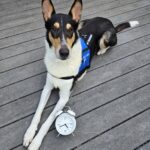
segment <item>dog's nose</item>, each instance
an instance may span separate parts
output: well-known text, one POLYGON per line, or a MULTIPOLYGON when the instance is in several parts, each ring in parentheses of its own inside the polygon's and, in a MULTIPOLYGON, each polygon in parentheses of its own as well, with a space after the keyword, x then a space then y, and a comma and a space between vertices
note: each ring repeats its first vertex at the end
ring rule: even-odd
POLYGON ((59 49, 61 50, 59 51, 61 59, 64 60, 68 58, 69 54, 69 50, 66 48, 61 48, 63 49, 59 49))

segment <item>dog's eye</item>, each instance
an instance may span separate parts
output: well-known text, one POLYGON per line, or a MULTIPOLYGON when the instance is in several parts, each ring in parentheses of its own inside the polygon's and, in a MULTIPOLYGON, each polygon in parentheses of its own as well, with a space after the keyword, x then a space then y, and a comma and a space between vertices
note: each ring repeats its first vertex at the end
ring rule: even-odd
POLYGON ((59 30, 59 28, 56 28, 54 25, 51 29, 51 31, 58 32, 59 30))
POLYGON ((67 29, 66 28, 66 32, 67 36, 71 38, 73 34, 73 29, 71 28, 67 29))
POLYGON ((71 26, 69 29, 66 30, 71 33, 72 31, 73 33, 73 30, 71 26))
POLYGON ((57 38, 59 36, 59 32, 60 32, 59 28, 56 28, 54 25, 51 29, 51 33, 54 38, 57 38))

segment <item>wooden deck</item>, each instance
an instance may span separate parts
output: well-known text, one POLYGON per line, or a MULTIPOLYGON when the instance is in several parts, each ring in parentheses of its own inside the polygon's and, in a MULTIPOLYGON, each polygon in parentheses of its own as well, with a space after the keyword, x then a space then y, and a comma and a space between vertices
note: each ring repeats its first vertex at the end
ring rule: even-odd
MULTIPOLYGON (((110 18, 114 24, 129 20, 139 20, 140 26, 130 29, 118 34, 118 45, 106 54, 99 57, 96 56, 88 73, 84 79, 77 84, 71 97, 68 105, 77 113, 77 128, 75 132, 75 136, 61 137, 56 137, 57 133, 53 126, 42 143, 41 150, 150 150, 150 0, 84 0, 84 6, 83 19, 98 16, 110 18)), ((0 3, 0 150, 25 150, 22 145, 23 136, 31 120, 36 109, 45 80, 46 70, 43 62, 44 50, 44 39, 45 31, 40 6, 40 0, 1 0, 0 3)), ((53 0, 56 8, 58 12, 67 12, 71 5, 72 1, 68 0, 53 0)), ((58 98, 57 92, 54 92, 45 110, 42 118, 42 122, 45 120, 52 109, 58 98)))

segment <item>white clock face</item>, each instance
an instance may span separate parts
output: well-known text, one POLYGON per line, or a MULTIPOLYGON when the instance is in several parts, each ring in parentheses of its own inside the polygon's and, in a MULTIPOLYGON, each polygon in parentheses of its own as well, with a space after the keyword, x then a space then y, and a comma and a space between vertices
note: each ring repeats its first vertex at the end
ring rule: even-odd
POLYGON ((61 115, 57 117, 55 124, 57 130, 59 134, 64 135, 69 135, 73 133, 76 127, 76 122, 75 117, 74 117, 67 113, 62 113, 61 115))

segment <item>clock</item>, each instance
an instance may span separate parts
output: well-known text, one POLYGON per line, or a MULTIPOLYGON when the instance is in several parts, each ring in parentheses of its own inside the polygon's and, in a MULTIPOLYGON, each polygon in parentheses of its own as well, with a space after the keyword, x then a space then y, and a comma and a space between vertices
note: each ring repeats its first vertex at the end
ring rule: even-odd
POLYGON ((61 111, 57 113, 56 118, 57 116, 55 123, 56 130, 57 130, 60 135, 66 136, 72 134, 73 134, 74 130, 75 132, 76 127, 76 123, 75 114, 72 110, 67 110, 69 111, 61 111))

